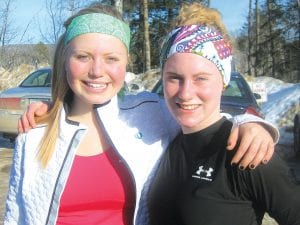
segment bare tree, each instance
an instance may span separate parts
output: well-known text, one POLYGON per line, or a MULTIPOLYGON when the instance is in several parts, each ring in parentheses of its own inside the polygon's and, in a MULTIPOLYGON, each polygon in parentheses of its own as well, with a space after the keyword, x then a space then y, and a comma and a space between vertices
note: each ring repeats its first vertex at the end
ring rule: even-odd
POLYGON ((123 14, 123 0, 111 0, 111 4, 114 5, 117 10, 122 14, 123 14))
POLYGON ((299 18, 298 22, 299 20, 298 25, 298 29, 299 27, 298 32, 298 40, 300 44, 300 0, 297 0, 298 6, 298 20, 299 18))
MULTIPOLYGON (((258 53, 259 51, 259 44, 260 28, 260 22, 259 9, 258 0, 255 0, 255 20, 256 24, 255 43, 255 52, 258 53)), ((254 72, 254 76, 257 77, 258 73, 258 65, 257 67, 258 63, 258 59, 257 55, 255 55, 255 59, 254 72)))
POLYGON ((148 13, 148 0, 143 0, 143 11, 144 29, 144 37, 145 55, 146 67, 146 71, 149 71, 151 68, 151 56, 150 43, 149 30, 148 13))
POLYGON ((207 0, 207 7, 210 7, 211 3, 211 1, 209 0, 207 0))
POLYGON ((8 44, 13 40, 15 39, 17 35, 17 31, 16 30, 13 26, 13 20, 9 17, 11 17, 12 9, 14 0, 5 0, 1 3, 4 5, 0 5, 0 18, 3 20, 0 20, 0 36, 1 46, 3 47, 8 44))
POLYGON ((69 1, 64 1, 65 5, 64 7, 66 10, 67 11, 71 14, 69 15, 74 15, 76 12, 81 6, 80 2, 79 2, 75 0, 67 0, 69 1))
POLYGON ((14 26, 12 18, 11 20, 12 15, 12 11, 14 0, 3 0, 0 4, 0 19, 1 17, 0 24, 0 66, 7 68, 11 68, 13 66, 14 62, 15 56, 17 53, 17 49, 13 49, 10 54, 7 53, 7 49, 9 44, 15 40, 18 34, 17 30, 14 26))
POLYGON ((39 29, 43 40, 48 43, 56 43, 58 39, 62 33, 64 29, 63 24, 66 19, 70 16, 75 14, 78 10, 90 3, 93 1, 71 0, 62 1, 60 0, 45 0, 46 13, 47 13, 46 19, 43 19, 43 24, 39 24, 39 29))
POLYGON ((271 16, 271 12, 273 7, 273 3, 272 0, 267 0, 267 13, 269 24, 268 22, 269 34, 269 42, 270 48, 269 46, 270 51, 271 65, 271 76, 274 77, 275 77, 275 59, 274 48, 275 46, 273 37, 271 37, 274 30, 274 26, 273 17, 271 16))
POLYGON ((45 0, 46 13, 47 15, 45 19, 41 20, 43 24, 39 24, 39 28, 40 34, 43 40, 47 43, 56 43, 63 30, 63 22, 67 15, 65 8, 63 6, 63 1, 57 0, 45 0))
POLYGON ((252 42, 251 44, 252 40, 251 30, 252 26, 252 0, 249 0, 249 4, 248 19, 248 61, 247 59, 248 65, 248 73, 249 75, 253 75, 251 71, 252 65, 251 61, 252 59, 251 54, 252 56, 252 42))

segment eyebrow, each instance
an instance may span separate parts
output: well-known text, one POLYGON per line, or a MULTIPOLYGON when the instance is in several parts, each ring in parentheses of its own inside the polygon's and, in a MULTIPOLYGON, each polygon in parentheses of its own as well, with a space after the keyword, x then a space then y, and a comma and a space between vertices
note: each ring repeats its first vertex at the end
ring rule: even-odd
MULTIPOLYGON (((206 76, 209 76, 213 75, 211 73, 203 72, 199 72, 191 75, 193 76, 191 77, 204 76, 202 75, 206 76)), ((169 75, 180 76, 185 76, 181 73, 179 73, 172 71, 166 71, 165 73, 169 75)))

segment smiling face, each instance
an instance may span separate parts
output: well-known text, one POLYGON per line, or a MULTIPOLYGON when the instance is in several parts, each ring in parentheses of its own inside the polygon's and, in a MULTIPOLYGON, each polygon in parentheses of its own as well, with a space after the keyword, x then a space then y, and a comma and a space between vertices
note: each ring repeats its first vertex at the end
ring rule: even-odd
POLYGON ((91 108, 93 104, 102 104, 108 101, 117 94, 123 85, 125 77, 127 61, 127 50, 124 44, 117 38, 113 36, 99 33, 88 33, 76 37, 69 43, 67 47, 65 68, 67 73, 67 77, 68 83, 74 94, 73 108, 91 108))
POLYGON ((223 87, 223 81, 220 73, 215 64, 205 58, 193 53, 176 53, 166 60, 163 70, 163 76, 164 94, 168 107, 172 114, 181 126, 183 133, 192 133, 204 129, 221 118, 220 109, 220 104, 223 87))

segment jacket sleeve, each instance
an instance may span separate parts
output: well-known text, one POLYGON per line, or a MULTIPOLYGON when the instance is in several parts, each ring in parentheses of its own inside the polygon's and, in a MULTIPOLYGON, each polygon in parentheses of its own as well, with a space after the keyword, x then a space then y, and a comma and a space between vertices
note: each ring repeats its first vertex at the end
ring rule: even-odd
POLYGON ((280 135, 279 131, 276 126, 265 120, 261 118, 254 115, 248 114, 243 114, 232 117, 228 114, 225 115, 223 114, 225 116, 231 121, 233 122, 233 127, 241 125, 245 123, 254 122, 262 124, 262 125, 270 134, 273 138, 275 144, 277 144, 279 140, 280 135))
POLYGON ((279 156, 275 153, 269 163, 265 165, 261 165, 254 170, 245 171, 245 189, 247 189, 249 195, 256 205, 264 210, 280 224, 291 225, 300 224, 300 184, 296 180, 294 175, 291 170, 279 156))
POLYGON ((24 146, 25 140, 26 135, 22 134, 16 138, 16 140, 15 147, 13 155, 12 165, 10 173, 10 177, 7 197, 6 200, 6 208, 4 218, 4 225, 7 225, 22 224, 24 221, 23 215, 20 209, 20 206, 22 206, 21 193, 21 182, 23 174, 22 169, 23 150, 24 146))

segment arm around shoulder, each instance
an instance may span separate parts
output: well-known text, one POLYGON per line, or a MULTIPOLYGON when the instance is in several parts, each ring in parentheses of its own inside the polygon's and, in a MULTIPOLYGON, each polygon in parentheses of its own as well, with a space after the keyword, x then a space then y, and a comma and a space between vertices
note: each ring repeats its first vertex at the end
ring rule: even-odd
POLYGON ((239 126, 245 123, 251 123, 251 122, 260 124, 269 132, 273 139, 274 144, 277 144, 279 140, 280 135, 279 131, 277 127, 271 123, 261 118, 254 115, 248 114, 240 114, 242 115, 238 115, 231 118, 229 118, 233 123, 234 125, 232 126, 239 126))

